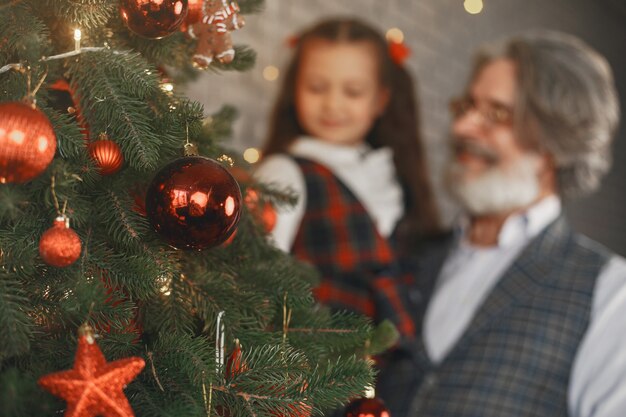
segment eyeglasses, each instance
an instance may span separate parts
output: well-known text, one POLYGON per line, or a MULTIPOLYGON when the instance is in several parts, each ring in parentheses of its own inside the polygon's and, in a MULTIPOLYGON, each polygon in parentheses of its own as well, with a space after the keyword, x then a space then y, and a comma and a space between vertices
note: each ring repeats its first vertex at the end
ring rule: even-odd
POLYGON ((492 101, 483 101, 477 102, 472 96, 464 96, 451 100, 450 105, 449 105, 451 113, 454 119, 457 119, 463 116, 468 112, 475 109, 481 116, 486 123, 490 126, 512 126, 513 122, 513 109, 503 104, 492 101))

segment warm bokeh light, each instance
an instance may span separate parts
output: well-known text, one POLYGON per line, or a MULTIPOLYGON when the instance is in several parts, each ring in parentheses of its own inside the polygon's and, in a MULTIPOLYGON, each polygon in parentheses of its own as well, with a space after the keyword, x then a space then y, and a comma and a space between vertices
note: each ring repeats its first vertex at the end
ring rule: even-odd
POLYGON ((280 73, 279 69, 275 66, 271 65, 267 66, 263 69, 263 76, 265 80, 270 81, 274 81, 278 79, 280 73))
POLYGON ((25 138, 25 134, 23 131, 19 130, 14 130, 9 133, 8 138, 13 142, 18 145, 22 145, 24 142, 25 138))
POLYGON ((396 43, 402 43, 404 39, 404 35, 402 31, 398 28, 394 27, 395 28, 391 28, 387 31, 385 36, 388 41, 396 43))
POLYGON ((197 191, 190 195, 189 202, 189 212, 190 216, 199 217, 197 216, 202 216, 206 213, 207 207, 209 200, 210 192, 208 194, 201 191, 197 191))
POLYGON ((235 201, 233 197, 232 196, 228 196, 225 201, 224 205, 224 209, 226 216, 232 216, 235 211, 235 201))
POLYGON ((82 35, 81 30, 79 29, 75 29, 74 32, 74 38, 75 42, 74 47, 75 45, 75 50, 79 50, 81 46, 80 46, 82 35))
POLYGON ((218 161, 226 164, 233 168, 234 165, 234 160, 229 156, 225 154, 222 154, 221 156, 217 158, 218 161))
POLYGON ((168 82, 161 84, 161 89, 166 92, 172 92, 174 88, 173 84, 168 82))
POLYGON ((175 13, 176 15, 180 15, 182 13, 183 9, 183 2, 181 1, 179 1, 175 3, 175 13))
POLYGON ((249 163, 252 164, 257 163, 260 158, 260 152, 255 148, 248 148, 244 151, 243 156, 244 160, 249 163))
POLYGON ((49 143, 48 138, 44 136, 40 136, 37 140, 37 148, 38 152, 43 153, 48 149, 49 143))
POLYGON ((481 12, 483 8, 483 1, 481 0, 465 0, 464 3, 464 7, 466 11, 470 14, 477 14, 481 12))

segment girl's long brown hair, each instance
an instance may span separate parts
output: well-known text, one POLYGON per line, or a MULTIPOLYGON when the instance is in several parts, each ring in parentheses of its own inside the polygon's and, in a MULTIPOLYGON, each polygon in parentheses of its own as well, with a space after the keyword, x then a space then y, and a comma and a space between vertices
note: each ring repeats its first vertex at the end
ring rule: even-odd
POLYGON ((286 152, 289 145, 298 137, 306 134, 298 122, 295 106, 295 85, 303 48, 309 40, 318 39, 336 42, 368 42, 375 46, 379 63, 381 84, 390 90, 389 103, 368 134, 366 140, 373 148, 388 146, 393 150, 395 169, 405 192, 405 216, 399 225, 398 234, 401 242, 439 233, 440 225, 429 177, 424 151, 419 133, 418 109, 414 94, 414 86, 411 77, 403 67, 395 64, 389 55, 387 43, 380 33, 362 22, 351 19, 336 19, 321 22, 301 34, 297 41, 293 58, 287 69, 284 80, 271 116, 269 134, 263 152, 264 156, 286 152))

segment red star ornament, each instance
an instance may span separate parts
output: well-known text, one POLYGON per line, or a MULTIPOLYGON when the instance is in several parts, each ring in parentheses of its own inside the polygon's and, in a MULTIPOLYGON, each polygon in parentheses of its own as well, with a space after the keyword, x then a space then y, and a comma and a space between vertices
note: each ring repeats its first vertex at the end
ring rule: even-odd
POLYGON ((133 417, 134 413, 122 389, 139 374, 145 365, 144 359, 137 357, 131 357, 107 363, 105 358, 92 336, 88 334, 79 337, 78 348, 73 369, 43 376, 38 381, 40 386, 49 391, 54 395, 63 398, 67 403, 67 408, 64 417, 91 417, 95 416, 112 417, 133 417))

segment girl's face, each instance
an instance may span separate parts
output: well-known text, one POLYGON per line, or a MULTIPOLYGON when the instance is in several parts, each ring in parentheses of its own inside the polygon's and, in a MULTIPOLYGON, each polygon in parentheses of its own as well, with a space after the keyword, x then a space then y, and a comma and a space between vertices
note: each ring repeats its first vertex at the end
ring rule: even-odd
POLYGON ((382 86, 379 80, 379 67, 375 47, 367 42, 337 42, 319 39, 311 39, 303 47, 299 69, 296 77, 295 96, 295 103, 298 121, 306 133, 321 140, 343 144, 356 144, 364 141, 375 120, 383 111, 388 100, 388 90, 382 86))

